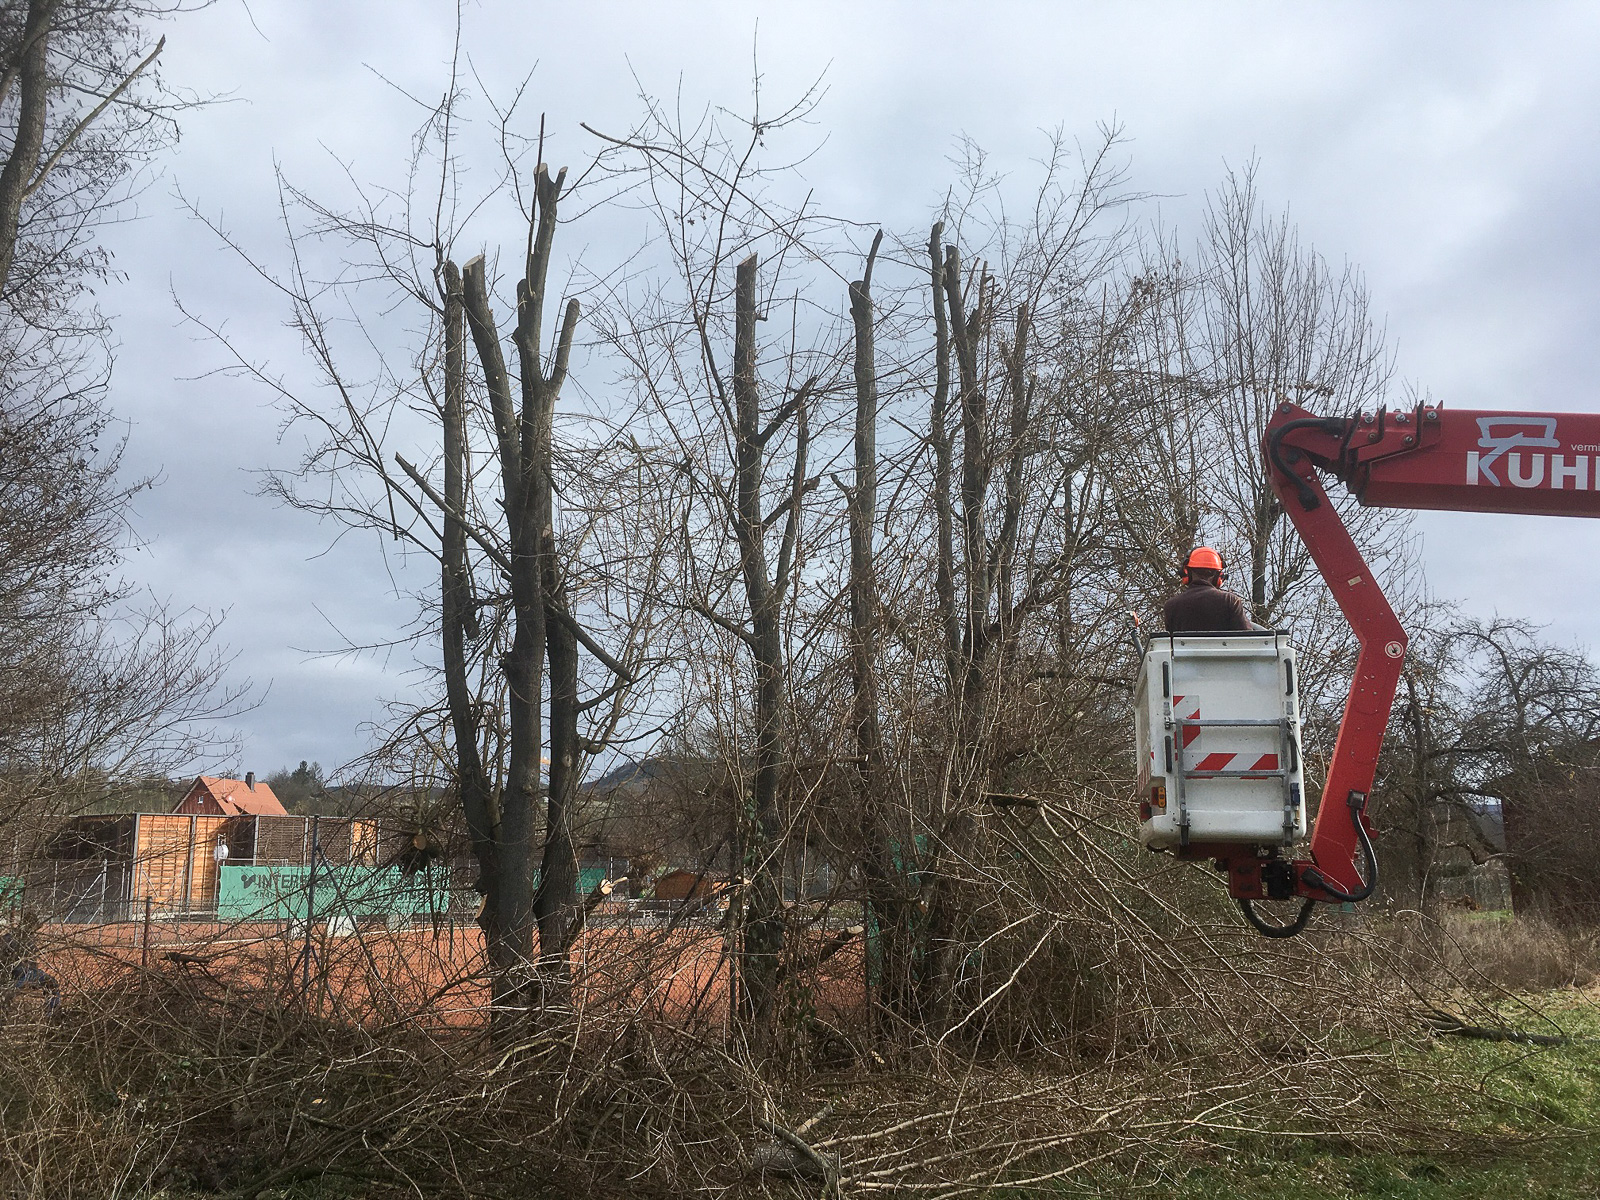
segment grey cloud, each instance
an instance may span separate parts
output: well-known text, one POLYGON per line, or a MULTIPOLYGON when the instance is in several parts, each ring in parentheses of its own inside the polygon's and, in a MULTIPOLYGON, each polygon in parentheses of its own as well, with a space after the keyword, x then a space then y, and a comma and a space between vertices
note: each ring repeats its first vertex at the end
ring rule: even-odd
MULTIPOLYGON (((577 121, 623 131, 639 116, 633 71, 658 95, 682 90, 686 106, 746 104, 757 20, 765 93, 776 104, 826 71, 828 93, 814 134, 823 147, 805 170, 827 209, 900 228, 917 226, 944 193, 955 136, 966 132, 989 149, 997 170, 1024 176, 1052 125, 1088 135, 1101 119, 1125 123, 1134 187, 1156 194, 1164 220, 1188 231, 1224 165, 1259 155, 1266 202, 1291 206, 1304 236, 1335 260, 1347 256, 1364 267, 1399 353, 1399 372, 1449 404, 1595 408, 1589 349, 1597 310, 1594 226, 1600 158, 1590 127, 1600 85, 1595 15, 1587 5, 1155 5, 971 4, 530 6, 503 1, 467 7, 465 41, 475 66, 502 96, 537 62, 527 111, 547 113, 552 161, 579 164, 594 146, 577 121)), ((278 300, 179 210, 173 183, 265 257, 279 257, 273 162, 314 195, 348 197, 341 161, 361 180, 398 187, 419 111, 397 88, 431 100, 446 87, 452 13, 448 5, 280 2, 252 4, 258 36, 241 6, 217 6, 173 25, 166 72, 182 84, 240 98, 192 117, 164 179, 141 200, 142 220, 110 232, 126 282, 106 295, 122 343, 113 402, 131 424, 130 471, 163 470, 167 482, 140 502, 140 531, 152 543, 125 570, 152 590, 229 615, 224 636, 239 652, 238 672, 272 684, 266 702, 246 719, 244 766, 263 771, 307 757, 330 765, 355 756, 383 701, 417 686, 406 652, 331 660, 300 653, 337 644, 331 623, 357 641, 395 637, 414 612, 391 588, 427 586, 427 563, 399 561, 373 537, 348 536, 328 549, 334 532, 255 494, 255 468, 291 465, 296 445, 277 441, 279 417, 260 390, 226 377, 186 380, 223 360, 177 319, 167 286, 294 380, 307 380, 278 300)), ((1549 622, 1561 637, 1594 641, 1588 598, 1600 585, 1600 524, 1432 515, 1422 518, 1427 570, 1437 589, 1471 607, 1549 622)), ((617 261, 638 225, 617 213, 571 233, 594 265, 617 261)), ((495 164, 480 155, 467 182, 486 185, 495 164)), ((489 147, 482 125, 470 133, 474 154, 489 147)))

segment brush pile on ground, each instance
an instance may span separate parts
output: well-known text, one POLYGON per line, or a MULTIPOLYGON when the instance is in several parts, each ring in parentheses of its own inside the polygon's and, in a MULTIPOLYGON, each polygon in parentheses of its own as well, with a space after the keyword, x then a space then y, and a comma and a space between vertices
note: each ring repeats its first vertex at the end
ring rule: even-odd
POLYGON ((367 931, 321 940, 316 958, 294 962, 299 940, 263 938, 243 957, 235 935, 133 961, 90 945, 87 931, 43 930, 34 952, 58 976, 59 1007, 38 989, 12 990, 0 1036, 0 1195, 11 1197, 148 1195, 395 1196, 970 1195, 989 1189, 1170 1178, 1253 1134, 1309 1140, 1331 1147, 1442 1149, 1461 1142, 1475 1082, 1416 1073, 1414 1047, 1431 1035, 1423 1013, 1449 1011, 1471 1025, 1490 1023, 1487 980, 1471 987, 1449 968, 1460 938, 1327 920, 1305 939, 1274 945, 1247 933, 1200 872, 1171 870, 1144 879, 1065 809, 1054 813, 1063 860, 1015 903, 1015 927, 965 951, 973 974, 995 981, 939 1030, 875 1019, 860 948, 789 976, 782 1043, 757 1059, 729 1029, 727 988, 718 982, 719 929, 703 925, 690 955, 681 926, 609 942, 595 929, 568 1002, 489 1023, 483 1011, 441 1001, 488 994, 470 961, 448 980, 401 971, 431 933, 367 931), (365 987, 341 964, 370 963, 365 987), (1098 871, 1072 870, 1073 855, 1094 860, 1098 871))

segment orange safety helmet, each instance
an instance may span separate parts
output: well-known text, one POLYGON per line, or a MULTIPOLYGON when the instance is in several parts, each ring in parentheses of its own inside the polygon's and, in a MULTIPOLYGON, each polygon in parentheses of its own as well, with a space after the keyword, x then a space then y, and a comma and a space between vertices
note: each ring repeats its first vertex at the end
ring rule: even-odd
POLYGON ((1216 580, 1219 584, 1227 578, 1221 556, 1209 546, 1198 546, 1189 552, 1189 562, 1184 563, 1184 583, 1189 584, 1195 580, 1190 571, 1216 571, 1216 580))

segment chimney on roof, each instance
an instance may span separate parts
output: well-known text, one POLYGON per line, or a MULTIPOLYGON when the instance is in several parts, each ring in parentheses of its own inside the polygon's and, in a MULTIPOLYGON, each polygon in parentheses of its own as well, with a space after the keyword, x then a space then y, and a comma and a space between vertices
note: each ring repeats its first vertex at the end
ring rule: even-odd
POLYGON ((247 772, 245 779, 245 782, 248 789, 253 791, 255 786, 255 776, 254 772, 247 772))

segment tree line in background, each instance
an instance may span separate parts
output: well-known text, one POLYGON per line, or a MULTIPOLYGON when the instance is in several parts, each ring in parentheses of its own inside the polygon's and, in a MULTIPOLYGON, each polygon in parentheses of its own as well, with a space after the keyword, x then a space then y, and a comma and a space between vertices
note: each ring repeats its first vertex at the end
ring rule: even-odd
MULTIPOLYGON (((302 393, 258 373, 308 432, 305 461, 269 487, 284 502, 388 537, 435 564, 438 584, 420 596, 415 637, 439 670, 425 702, 397 707, 367 773, 458 812, 475 860, 498 1009, 556 1011, 568 996, 585 909, 576 865, 595 772, 628 757, 666 763, 635 826, 666 842, 693 825, 700 863, 734 880, 724 935, 740 1032, 759 1053, 781 1050, 803 1025, 820 945, 814 926, 831 905, 860 912, 876 1027, 886 1034, 1040 1030, 1070 1020, 1047 981, 1069 979, 1080 996, 1127 931, 1226 917, 1198 874, 1132 852, 1129 613, 1156 613, 1193 543, 1219 545, 1259 624, 1293 629, 1301 654, 1310 774, 1329 752, 1354 648, 1258 463, 1260 430, 1283 397, 1335 415, 1403 400, 1359 273, 1332 267, 1260 201, 1250 169, 1225 178, 1193 240, 1145 224, 1113 129, 1082 145, 1056 135, 1025 195, 969 145, 925 228, 883 231, 820 211, 772 155, 814 111, 814 95, 778 114, 680 120, 653 103, 637 130, 601 135, 580 182, 550 171, 513 109, 497 114, 505 181, 490 197, 465 195, 456 84, 416 139, 412 193, 362 192, 340 205, 283 186, 296 253, 276 279, 318 378, 302 393), (649 228, 644 248, 624 268, 553 278, 567 243, 598 206, 637 214, 649 228), (517 213, 517 238, 498 253, 476 232, 487 203, 517 213), (363 271, 321 279, 312 245, 363 271), (821 864, 829 881, 822 904, 795 904, 821 864)), ((11 143, 0 177, 0 484, 0 759, 9 816, 88 803, 117 781, 169 772, 205 751, 217 720, 240 711, 209 621, 135 604, 114 576, 132 494, 110 431, 108 330, 89 289, 111 269, 93 234, 168 140, 183 101, 160 83, 145 26, 162 7, 35 1, 0 13, 0 108, 11 143)), ((1599 821, 1595 667, 1521 623, 1471 621, 1428 596, 1410 556, 1406 520, 1341 504, 1354 533, 1399 597, 1414 641, 1376 794, 1390 898, 1431 911, 1462 862, 1508 854, 1516 903, 1591 921, 1600 881, 1575 832, 1599 821)), ((273 783, 315 805, 321 772, 304 764, 273 783)))
MULTIPOLYGON (((1302 649, 1308 761, 1314 777, 1331 749, 1354 645, 1266 482, 1257 447, 1270 412, 1285 397, 1334 415, 1404 401, 1359 273, 1330 264, 1262 206, 1250 169, 1226 177, 1192 242, 1142 225, 1112 129, 1085 145, 1054 137, 1031 193, 997 177, 972 145, 927 230, 877 231, 788 200, 794 175, 764 165, 813 103, 739 121, 709 112, 689 127, 658 106, 626 136, 592 132, 599 152, 578 186, 549 170, 511 112, 498 113, 506 182, 525 234, 499 255, 472 240, 481 198, 462 195, 454 87, 420 133, 409 177, 434 181, 409 196, 359 192, 343 207, 284 186, 293 264, 278 280, 323 387, 279 396, 310 432, 303 465, 272 484, 286 503, 387 536, 438 562, 439 587, 420 600, 418 638, 442 664, 433 700, 400 710, 370 768, 444 786, 459 804, 478 866, 482 916, 502 1005, 546 1007, 566 994, 585 905, 575 886, 580 785, 593 766, 645 747, 678 785, 652 788, 658 824, 703 828, 700 866, 733 876, 725 939, 741 1033, 760 1052, 783 1043, 786 1016, 803 1010, 824 905, 796 905, 809 869, 827 864, 831 903, 860 906, 878 1027, 948 1034, 1042 999, 1025 984, 1046 962, 1092 958, 1122 916, 1087 919, 1107 881, 1179 895, 1191 914, 1214 909, 1217 892, 1132 854, 1127 735, 1134 661, 1127 615, 1156 613, 1191 545, 1220 545, 1258 624, 1292 629, 1302 649), (567 224, 609 204, 643 214, 647 247, 616 273, 576 272, 559 293, 550 274, 567 224), (392 346, 396 313, 407 313, 406 342, 362 374, 331 315, 330 298, 363 320, 365 345, 392 346), (333 288, 305 264, 329 252, 364 282, 333 288)), ((1400 601, 1416 643, 1377 793, 1392 900, 1434 910, 1461 861, 1501 855, 1492 825, 1503 810, 1518 904, 1588 914, 1593 875, 1567 837, 1574 811, 1593 807, 1595 671, 1584 655, 1548 646, 1526 625, 1472 622, 1429 598, 1412 561, 1406 519, 1341 502, 1347 522, 1400 601)))
POLYGON ((48 831, 40 822, 105 801, 108 790, 228 753, 227 736, 218 726, 243 710, 244 690, 229 685, 215 619, 139 594, 116 575, 120 558, 132 543, 131 501, 151 482, 126 472, 110 396, 113 332, 95 302, 95 289, 116 275, 97 233, 122 215, 177 132, 177 116, 194 102, 162 81, 154 25, 183 5, 133 0, 20 0, 0 6, 0 403, 0 812, 9 845, 48 831))

